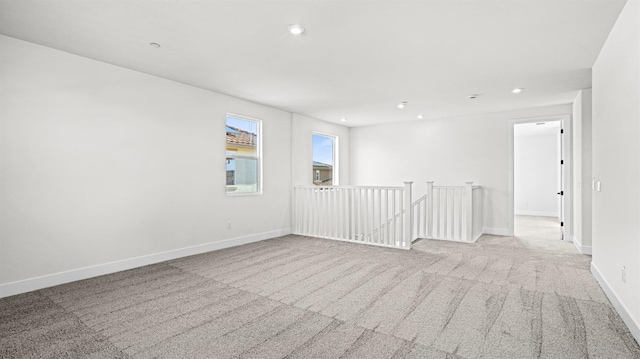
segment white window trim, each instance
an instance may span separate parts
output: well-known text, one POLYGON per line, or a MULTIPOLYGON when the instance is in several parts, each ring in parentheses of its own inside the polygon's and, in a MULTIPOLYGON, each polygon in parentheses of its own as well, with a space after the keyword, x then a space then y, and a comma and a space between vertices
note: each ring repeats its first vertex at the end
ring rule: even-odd
MULTIPOLYGON (((230 112, 225 113, 225 129, 227 122, 227 117, 231 117, 243 120, 253 121, 257 123, 257 139, 256 148, 258 163, 257 192, 230 192, 226 190, 226 184, 225 187, 225 193, 229 196, 249 196, 262 195, 264 191, 263 184, 263 169, 262 128, 263 124, 262 120, 230 112)), ((234 158, 255 158, 248 156, 234 156, 234 158)), ((225 131, 225 159, 226 157, 226 129, 225 131)), ((225 165, 225 174, 226 172, 226 163, 225 165)))
POLYGON ((339 186, 339 136, 333 134, 320 132, 316 131, 313 131, 311 140, 312 152, 312 158, 311 162, 313 163, 313 135, 318 135, 326 137, 329 137, 333 139, 333 163, 332 186, 339 186))

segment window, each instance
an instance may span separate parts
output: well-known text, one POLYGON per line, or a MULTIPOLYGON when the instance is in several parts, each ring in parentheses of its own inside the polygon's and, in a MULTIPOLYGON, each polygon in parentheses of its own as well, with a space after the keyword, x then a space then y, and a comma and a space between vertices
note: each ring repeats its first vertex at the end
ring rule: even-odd
POLYGON ((261 121, 236 115, 227 114, 226 121, 226 192, 229 194, 254 194, 261 193, 261 121))
POLYGON ((337 145, 338 139, 336 136, 314 133, 312 138, 313 152, 312 175, 312 180, 315 185, 323 186, 338 185, 337 160, 337 145))

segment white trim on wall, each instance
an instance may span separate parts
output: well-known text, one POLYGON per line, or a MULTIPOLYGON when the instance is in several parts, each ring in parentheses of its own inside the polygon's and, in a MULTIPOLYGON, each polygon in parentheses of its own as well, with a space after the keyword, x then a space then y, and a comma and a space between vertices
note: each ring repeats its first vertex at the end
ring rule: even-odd
POLYGON ((634 337, 640 343, 640 325, 633 317, 622 302, 619 299, 606 280, 601 274, 596 265, 592 261, 591 266, 591 272, 599 284, 614 307, 616 311, 627 326, 634 337))
POLYGON ((6 297, 58 285, 99 276, 136 268, 161 262, 189 256, 213 251, 269 239, 291 234, 291 228, 286 228, 278 230, 266 232, 220 241, 163 252, 87 267, 47 275, 4 284, 0 285, 0 298, 6 297))
POLYGON ((492 235, 505 236, 511 236, 514 235, 508 231, 510 230, 503 228, 495 228, 483 227, 482 232, 484 234, 492 235))
POLYGON ((582 245, 582 243, 577 237, 573 236, 572 235, 571 240, 574 245, 579 253, 582 254, 588 255, 592 255, 592 246, 588 246, 582 245))

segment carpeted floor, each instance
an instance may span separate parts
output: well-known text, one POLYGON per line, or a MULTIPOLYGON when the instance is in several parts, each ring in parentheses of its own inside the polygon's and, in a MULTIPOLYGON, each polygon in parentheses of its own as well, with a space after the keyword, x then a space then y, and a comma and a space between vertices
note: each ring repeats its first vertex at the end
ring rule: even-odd
POLYGON ((298 236, 288 236, 131 270, 7 298, 0 299, 0 358, 11 358, 431 358, 640 358, 640 349, 589 272, 590 257, 577 254, 572 244, 555 239, 554 222, 544 223, 544 219, 517 218, 517 237, 483 236, 475 245, 428 240, 417 241, 411 251, 393 250, 298 236))

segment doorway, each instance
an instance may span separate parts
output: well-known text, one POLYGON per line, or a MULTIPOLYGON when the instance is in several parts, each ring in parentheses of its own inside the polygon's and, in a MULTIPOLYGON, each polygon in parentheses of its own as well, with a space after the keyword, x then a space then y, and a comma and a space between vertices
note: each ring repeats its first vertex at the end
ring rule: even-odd
POLYGON ((511 235, 530 235, 534 233, 545 239, 570 240, 570 217, 570 152, 570 115, 562 115, 511 120, 509 127, 509 229, 511 235))

